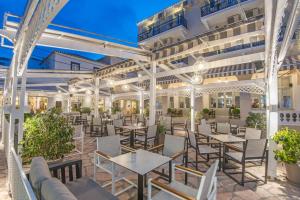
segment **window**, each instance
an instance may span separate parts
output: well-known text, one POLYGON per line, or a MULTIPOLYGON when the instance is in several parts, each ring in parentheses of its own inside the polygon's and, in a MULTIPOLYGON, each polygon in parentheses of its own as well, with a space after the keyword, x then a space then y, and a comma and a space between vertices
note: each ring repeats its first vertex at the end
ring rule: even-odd
POLYGON ((174 97, 170 97, 170 103, 169 107, 172 108, 174 108, 174 97))
POLYGON ((224 93, 219 93, 218 96, 218 108, 224 108, 224 93))
POLYGON ((183 97, 179 97, 179 108, 184 108, 185 104, 185 98, 183 97))
POLYGON ((256 27, 255 28, 255 23, 252 23, 247 25, 248 32, 252 32, 255 31, 256 27))
POLYGON ((227 31, 223 31, 225 32, 221 32, 220 35, 220 39, 226 38, 227 36, 227 31))
POLYGON ((186 97, 185 98, 185 106, 186 108, 190 108, 190 98, 186 97))
POLYGON ((80 71, 80 63, 75 62, 71 62, 71 70, 74 71, 80 71))
POLYGON ((279 108, 286 109, 292 109, 293 105, 292 98, 292 87, 291 78, 292 77, 289 76, 285 77, 279 78, 278 83, 279 104, 279 108))
POLYGON ((211 41, 215 40, 215 35, 209 35, 208 38, 209 41, 211 41))
POLYGON ((235 28, 233 30, 233 34, 234 36, 239 35, 240 35, 241 31, 240 27, 235 28))

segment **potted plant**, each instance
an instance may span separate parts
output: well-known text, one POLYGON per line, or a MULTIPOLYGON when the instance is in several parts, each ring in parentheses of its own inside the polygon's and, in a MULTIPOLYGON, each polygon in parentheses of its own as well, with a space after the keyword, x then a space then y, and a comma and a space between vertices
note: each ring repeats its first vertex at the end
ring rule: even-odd
POLYGON ((240 116, 240 109, 238 108, 234 108, 231 110, 231 114, 232 114, 234 118, 239 118, 240 116))
POLYGON ((209 109, 208 108, 204 108, 202 111, 202 114, 203 118, 207 120, 209 117, 209 109))
POLYGON ((159 123, 158 126, 158 135, 159 133, 158 138, 158 142, 159 144, 163 144, 164 143, 164 139, 165 133, 166 132, 165 125, 163 123, 159 123))
POLYGON ((91 109, 88 107, 82 107, 80 111, 82 115, 83 114, 88 114, 88 116, 91 112, 91 109))
POLYGON ((246 123, 247 127, 260 129, 261 130, 265 130, 266 128, 266 118, 265 114, 261 113, 254 113, 250 112, 248 118, 247 116, 246 123))
POLYGON ((279 149, 278 149, 274 151, 275 155, 275 159, 279 161, 284 163, 285 165, 287 177, 288 180, 295 184, 300 185, 300 153, 300 132, 297 131, 293 129, 285 128, 279 131, 274 135, 272 139, 279 145, 279 149))
POLYGON ((39 156, 43 156, 46 160, 51 161, 59 160, 63 158, 65 154, 70 153, 74 148, 73 139, 73 128, 68 124, 66 119, 62 116, 54 109, 51 109, 46 112, 42 114, 38 114, 30 118, 28 118, 24 124, 24 137, 20 144, 22 146, 22 150, 21 154, 22 158, 25 163, 29 163, 33 157, 39 156))

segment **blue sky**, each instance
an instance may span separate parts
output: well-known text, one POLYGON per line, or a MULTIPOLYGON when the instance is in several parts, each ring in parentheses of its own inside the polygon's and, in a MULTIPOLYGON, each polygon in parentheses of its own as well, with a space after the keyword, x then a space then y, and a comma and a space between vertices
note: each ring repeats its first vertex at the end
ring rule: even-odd
MULTIPOLYGON (((140 21, 179 1, 180 0, 70 0, 69 2, 57 16, 52 23, 78 28, 128 41, 136 43, 137 41, 137 28, 136 24, 140 21)), ((6 11, 16 15, 22 16, 27 2, 27 0, 0 0, 0 25, 2 29, 3 16, 6 11)), ((46 57, 53 49, 47 48, 47 49, 39 47, 34 51, 33 56, 40 58, 46 57)), ((11 50, 1 47, 0 48, 0 57, 4 57, 11 58, 11 50)), ((81 55, 96 59, 102 56, 84 53, 81 53, 81 55)))

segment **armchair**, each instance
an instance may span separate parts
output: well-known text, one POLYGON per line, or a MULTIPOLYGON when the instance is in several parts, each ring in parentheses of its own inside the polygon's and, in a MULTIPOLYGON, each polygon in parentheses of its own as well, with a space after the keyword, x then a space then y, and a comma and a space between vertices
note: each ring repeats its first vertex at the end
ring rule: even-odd
POLYGON ((103 188, 107 186, 112 185, 112 194, 116 195, 116 196, 132 188, 133 187, 138 187, 133 182, 125 178, 128 174, 128 170, 117 165, 113 171, 111 160, 110 162, 109 158, 115 157, 122 154, 122 151, 128 152, 132 152, 135 150, 128 147, 121 145, 120 140, 120 136, 118 135, 112 135, 114 136, 109 136, 98 138, 97 139, 97 149, 94 153, 94 180, 96 180, 97 169, 101 169, 101 170, 106 172, 111 175, 114 174, 115 178, 115 179, 110 182, 103 185, 103 188), (129 184, 129 186, 121 190, 122 191, 115 192, 115 183, 122 180, 129 184))
POLYGON ((150 125, 145 133, 140 133, 136 132, 135 140, 138 144, 139 143, 143 144, 145 150, 146 148, 147 150, 148 144, 148 143, 152 143, 152 147, 153 145, 154 147, 155 141, 157 138, 157 125, 152 125, 151 127, 150 125))
POLYGON ((238 183, 243 186, 245 182, 262 181, 267 182, 267 177, 268 155, 268 151, 266 151, 267 145, 267 139, 249 139, 251 140, 246 140, 245 144, 243 145, 243 149, 241 149, 233 145, 228 144, 224 144, 223 161, 224 165, 223 166, 223 172, 238 183), (246 169, 246 163, 250 162, 261 161, 264 159, 266 159, 265 166, 265 180, 261 180, 260 178, 253 174, 249 172, 246 172, 245 167, 246 169), (229 168, 227 168, 225 162, 229 161, 229 160, 233 162, 241 165, 241 171, 229 171, 229 172, 226 170, 232 170, 229 168), (248 174, 254 178, 256 178, 253 180, 245 180, 245 174, 248 174), (241 179, 240 181, 236 179, 233 175, 235 175, 236 174, 241 174, 241 179), (232 151, 227 151, 230 150, 232 151))
MULTIPOLYGON (((198 160, 198 156, 202 157, 205 161, 200 161, 206 165, 208 165, 210 158, 215 158, 219 160, 219 165, 221 165, 221 147, 220 143, 211 141, 212 142, 206 141, 208 142, 202 142, 199 140, 198 139, 194 133, 189 130, 187 130, 188 132, 189 146, 194 149, 196 154, 195 159, 196 157, 195 163, 195 167, 197 171, 198 169, 198 165, 199 161, 198 160), (213 148, 212 144, 216 146, 216 148, 213 148), (210 157, 210 155, 212 155, 215 157, 210 157), (203 157, 206 156, 206 158, 203 157)), ((221 166, 219 166, 219 169, 221 169, 221 166)))
POLYGON ((195 170, 181 166, 173 165, 172 170, 172 181, 168 185, 158 181, 158 178, 154 179, 149 179, 148 184, 148 200, 172 199, 177 200, 177 199, 192 200, 215 200, 217 193, 217 183, 216 172, 218 165, 218 159, 208 170, 205 174, 195 170), (189 186, 183 184, 176 180, 175 175, 175 170, 181 171, 201 178, 200 184, 199 184, 198 188, 193 188, 189 186), (162 190, 156 194, 152 198, 152 187, 155 187, 162 190))
MULTIPOLYGON (((178 136, 170 135, 166 134, 165 137, 164 144, 158 145, 147 150, 152 151, 159 153, 160 153, 165 156, 171 157, 173 162, 177 160, 177 164, 181 164, 186 163, 187 154, 186 147, 185 142, 186 144, 186 139, 187 138, 178 136), (183 161, 178 161, 178 160, 182 160, 183 161)), ((168 178, 170 182, 171 178, 164 173, 165 168, 163 168, 161 172, 155 170, 154 172, 160 175, 164 178, 168 178)), ((169 165, 169 170, 171 170, 172 165, 169 165)))

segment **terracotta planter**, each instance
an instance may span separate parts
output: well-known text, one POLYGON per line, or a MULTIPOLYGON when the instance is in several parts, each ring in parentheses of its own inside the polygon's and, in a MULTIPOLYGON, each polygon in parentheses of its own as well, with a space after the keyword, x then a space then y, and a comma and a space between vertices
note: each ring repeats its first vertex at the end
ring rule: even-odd
POLYGON ((292 183, 300 187, 300 166, 297 164, 285 164, 287 176, 287 179, 292 183))
POLYGON ((158 144, 164 144, 165 134, 161 133, 160 132, 158 139, 158 144))

